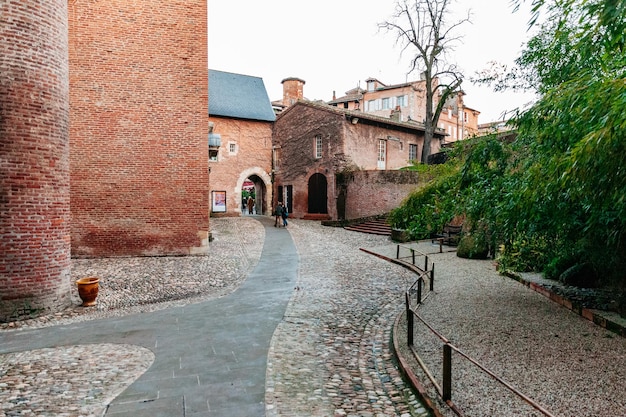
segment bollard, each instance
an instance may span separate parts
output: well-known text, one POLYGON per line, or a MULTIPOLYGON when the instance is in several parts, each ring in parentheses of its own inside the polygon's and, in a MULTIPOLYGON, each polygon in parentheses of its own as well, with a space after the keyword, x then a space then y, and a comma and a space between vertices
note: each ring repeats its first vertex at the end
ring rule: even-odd
POLYGON ((413 249, 411 249, 412 255, 412 264, 415 265, 415 250, 413 249))
POLYGON ((400 246, 398 243, 397 248, 396 255, 396 259, 399 259, 400 257, 400 246))
POLYGON ((424 271, 427 272, 428 270, 428 256, 425 256, 425 264, 424 271))
POLYGON ((452 350, 450 344, 444 344, 443 347, 443 372, 442 397, 445 402, 451 400, 451 375, 452 371, 451 356, 452 350))
POLYGON ((433 291, 434 289, 434 269, 435 267, 434 262, 431 270, 430 273, 430 288, 429 286, 430 291, 433 291))
POLYGON ((421 304, 421 300, 422 288, 423 279, 421 276, 418 280, 417 297, 417 303, 420 304, 421 304))
POLYGON ((414 341, 413 340, 414 338, 413 333, 413 328, 414 322, 413 324, 414 317, 413 319, 413 314, 410 307, 410 300, 408 292, 405 295, 406 310, 407 318, 407 345, 412 346, 414 341))

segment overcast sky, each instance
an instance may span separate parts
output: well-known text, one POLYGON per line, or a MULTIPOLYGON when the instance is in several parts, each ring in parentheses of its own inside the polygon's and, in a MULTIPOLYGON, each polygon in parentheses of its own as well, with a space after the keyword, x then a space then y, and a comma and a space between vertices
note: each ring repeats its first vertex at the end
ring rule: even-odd
MULTIPOLYGON (((395 36, 378 30, 378 23, 391 19, 396 0, 265 0, 208 0, 208 53, 210 69, 262 77, 271 101, 282 98, 282 80, 288 77, 297 77, 305 80, 304 94, 307 99, 330 101, 335 90, 338 97, 358 85, 365 87, 365 79, 373 77, 388 85, 419 79, 418 73, 407 74, 411 55, 395 44, 395 36)), ((524 12, 513 13, 509 0, 460 0, 453 4, 454 12, 463 17, 471 10, 471 23, 464 23, 459 30, 462 39, 449 59, 462 69, 466 80, 463 85, 466 106, 480 111, 479 124, 501 119, 503 112, 527 105, 534 99, 532 93, 494 93, 490 88, 475 86, 468 79, 475 71, 485 68, 490 60, 510 65, 518 55, 528 35, 527 28, 528 14, 524 12)))

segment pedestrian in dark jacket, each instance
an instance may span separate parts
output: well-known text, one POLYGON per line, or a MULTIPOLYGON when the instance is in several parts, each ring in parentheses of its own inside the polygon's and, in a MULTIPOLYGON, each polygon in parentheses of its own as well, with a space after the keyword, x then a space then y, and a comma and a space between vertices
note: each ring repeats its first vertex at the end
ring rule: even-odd
POLYGON ((274 212, 275 218, 275 222, 274 226, 276 227, 280 227, 282 219, 283 211, 283 207, 282 202, 278 202, 274 212))
POLYGON ((287 219, 288 215, 287 207, 283 206, 282 216, 283 227, 287 227, 288 223, 287 219))

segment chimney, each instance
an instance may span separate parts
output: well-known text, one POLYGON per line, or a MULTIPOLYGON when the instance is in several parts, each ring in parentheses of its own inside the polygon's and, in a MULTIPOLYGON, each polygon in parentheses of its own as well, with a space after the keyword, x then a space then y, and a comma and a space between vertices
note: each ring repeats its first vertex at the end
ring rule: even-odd
POLYGON ((395 109, 392 110, 390 116, 391 119, 398 122, 402 121, 401 118, 401 110, 400 106, 396 106, 395 109))
POLYGON ((282 80, 283 88, 283 104, 286 108, 297 102, 297 100, 304 98, 303 93, 303 88, 305 81, 301 79, 292 77, 282 80))

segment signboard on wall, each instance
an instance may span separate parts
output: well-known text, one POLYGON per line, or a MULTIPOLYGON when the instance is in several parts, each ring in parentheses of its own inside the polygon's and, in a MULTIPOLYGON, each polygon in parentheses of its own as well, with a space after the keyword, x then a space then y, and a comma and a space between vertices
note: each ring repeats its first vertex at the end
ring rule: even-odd
POLYGON ((212 191, 212 212, 226 212, 226 191, 212 191))

